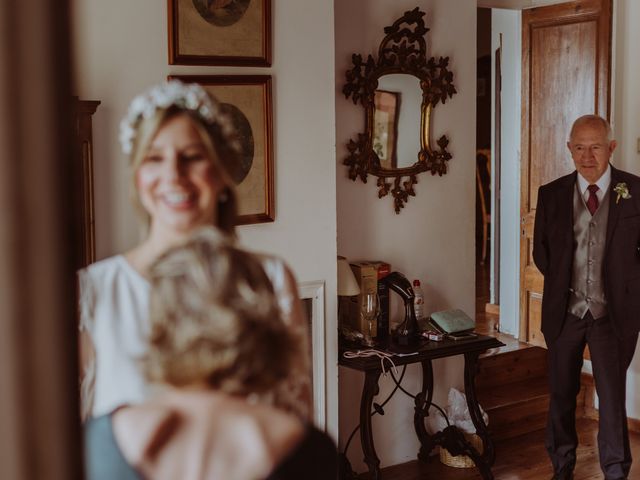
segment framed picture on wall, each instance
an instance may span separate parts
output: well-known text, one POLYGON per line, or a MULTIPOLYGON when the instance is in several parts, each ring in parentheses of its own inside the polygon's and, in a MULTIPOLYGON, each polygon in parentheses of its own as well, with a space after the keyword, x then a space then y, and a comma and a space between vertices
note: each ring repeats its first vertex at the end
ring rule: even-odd
POLYGON ((235 129, 238 133, 241 148, 240 159, 241 166, 234 179, 238 196, 238 225, 271 222, 275 219, 274 198, 272 118, 272 105, 271 76, 263 75, 198 76, 184 75, 175 75, 168 78, 178 79, 184 82, 200 84, 220 102, 223 109, 231 116, 235 129))
POLYGON ((271 65, 271 0, 168 0, 169 65, 213 65, 236 66, 258 66, 267 67, 271 65))

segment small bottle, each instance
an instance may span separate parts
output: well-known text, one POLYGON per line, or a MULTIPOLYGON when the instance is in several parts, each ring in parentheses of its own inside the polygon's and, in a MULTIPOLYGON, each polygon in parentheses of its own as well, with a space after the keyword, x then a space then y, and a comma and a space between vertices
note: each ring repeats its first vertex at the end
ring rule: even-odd
POLYGON ((424 294, 421 287, 420 281, 416 278, 413 282, 414 300, 414 310, 417 320, 419 321, 424 318, 425 311, 424 310, 425 305, 424 302, 424 294))

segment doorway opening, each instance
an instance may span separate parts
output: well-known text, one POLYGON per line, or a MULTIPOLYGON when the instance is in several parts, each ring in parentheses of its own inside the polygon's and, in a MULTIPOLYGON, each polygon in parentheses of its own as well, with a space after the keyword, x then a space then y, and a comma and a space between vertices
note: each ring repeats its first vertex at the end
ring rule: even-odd
POLYGON ((493 245, 497 230, 495 224, 497 217, 494 212, 498 203, 493 200, 492 187, 495 183, 495 158, 492 162, 493 112, 498 111, 491 108, 500 95, 495 95, 495 81, 492 77, 492 13, 490 8, 477 8, 477 64, 476 75, 477 79, 476 102, 476 225, 475 233, 476 245, 476 315, 478 327, 487 333, 499 330, 499 313, 495 296, 499 289, 495 287, 496 273, 499 269, 492 269, 498 249, 493 245))

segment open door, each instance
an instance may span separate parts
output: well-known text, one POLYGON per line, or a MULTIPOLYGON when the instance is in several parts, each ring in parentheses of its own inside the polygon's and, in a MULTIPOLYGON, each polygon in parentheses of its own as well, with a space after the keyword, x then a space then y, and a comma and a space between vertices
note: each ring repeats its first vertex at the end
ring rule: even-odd
POLYGON ((565 144, 572 122, 581 115, 595 113, 608 119, 610 99, 611 32, 612 0, 584 0, 522 11, 522 126, 521 169, 520 314, 520 340, 536 345, 545 346, 541 330, 541 304, 544 278, 533 264, 532 253, 533 228, 538 187, 574 170, 574 166, 565 144))

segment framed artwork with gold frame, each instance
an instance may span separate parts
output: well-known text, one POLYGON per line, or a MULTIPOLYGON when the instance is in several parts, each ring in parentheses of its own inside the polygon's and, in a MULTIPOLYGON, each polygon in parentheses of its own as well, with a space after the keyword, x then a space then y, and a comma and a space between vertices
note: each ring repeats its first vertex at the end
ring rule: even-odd
POLYGON ((275 220, 274 197, 274 177, 271 75, 235 75, 215 76, 171 75, 168 79, 176 79, 188 83, 198 83, 217 99, 221 103, 221 107, 231 116, 235 129, 238 133, 241 147, 240 161, 242 165, 235 180, 238 197, 238 225, 271 222, 275 220))
POLYGON ((271 63, 271 0, 168 0, 168 29, 169 65, 209 65, 270 67, 271 63))

